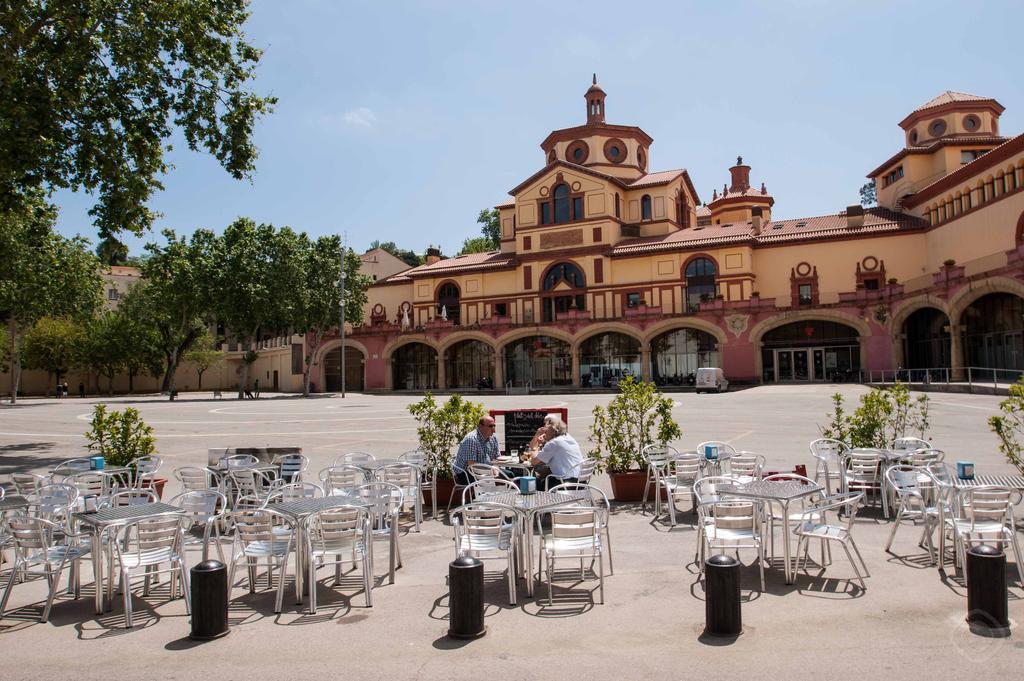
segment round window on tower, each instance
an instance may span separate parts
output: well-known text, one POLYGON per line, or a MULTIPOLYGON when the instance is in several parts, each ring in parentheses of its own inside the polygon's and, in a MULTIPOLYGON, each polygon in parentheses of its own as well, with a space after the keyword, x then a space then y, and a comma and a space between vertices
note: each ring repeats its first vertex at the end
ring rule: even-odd
POLYGON ((618 139, 609 139, 604 146, 604 153, 606 158, 613 163, 619 164, 626 160, 626 148, 624 143, 618 139))
POLYGON ((977 115, 971 114, 964 117, 963 124, 964 129, 968 132, 975 132, 979 130, 981 125, 980 119, 977 115))
POLYGON ((929 124, 929 134, 933 137, 938 137, 946 133, 947 125, 944 119, 936 119, 929 124))
POLYGON ((587 161, 589 154, 589 148, 585 141, 579 140, 575 140, 567 147, 566 158, 569 162, 577 164, 582 164, 587 161))

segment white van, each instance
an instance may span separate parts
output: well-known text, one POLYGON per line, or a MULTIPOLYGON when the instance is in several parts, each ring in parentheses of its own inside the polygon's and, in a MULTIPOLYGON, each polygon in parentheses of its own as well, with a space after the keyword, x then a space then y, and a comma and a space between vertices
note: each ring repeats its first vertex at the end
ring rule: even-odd
POLYGON ((707 367, 709 368, 698 368, 696 371, 695 383, 696 393, 706 391, 725 392, 728 388, 728 382, 721 368, 707 367))

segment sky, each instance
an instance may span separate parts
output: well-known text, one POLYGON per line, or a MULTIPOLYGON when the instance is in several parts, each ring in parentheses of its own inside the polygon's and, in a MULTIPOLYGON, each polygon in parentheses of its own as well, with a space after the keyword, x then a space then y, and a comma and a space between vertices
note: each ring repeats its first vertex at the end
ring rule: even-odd
MULTIPOLYGON (((605 92, 608 123, 639 126, 651 136, 650 171, 686 168, 703 202, 729 179, 728 168, 740 154, 751 167, 751 184, 765 183, 776 201, 772 217, 783 219, 836 213, 857 202, 866 173, 903 147, 899 120, 946 89, 993 97, 1006 107, 999 130, 1008 137, 1024 131, 1024 92, 1018 42, 1024 11, 1022 2, 834 2, 830 0, 773 0, 762 2, 565 2, 293 0, 253 0, 245 33, 264 53, 251 90, 280 98, 276 110, 257 125, 254 139, 261 153, 252 180, 234 181, 211 156, 187 150, 179 138, 167 159, 174 165, 149 206, 161 214, 152 233, 124 239, 135 256, 166 227, 182 234, 204 226, 218 232, 240 216, 317 235, 342 233, 358 252, 377 239, 422 253, 431 244, 454 256, 467 236, 479 236, 478 211, 509 200, 508 191, 545 165, 539 143, 553 130, 585 123, 584 94, 595 72, 605 92)), ((88 211, 95 199, 84 193, 59 192, 60 232, 96 238, 88 211)))

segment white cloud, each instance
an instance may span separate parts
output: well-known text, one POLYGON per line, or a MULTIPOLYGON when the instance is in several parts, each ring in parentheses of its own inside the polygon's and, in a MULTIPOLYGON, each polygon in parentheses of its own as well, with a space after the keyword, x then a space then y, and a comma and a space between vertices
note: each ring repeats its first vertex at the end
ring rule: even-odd
POLYGON ((370 128, 376 124, 377 118, 373 110, 367 107, 358 107, 344 112, 343 119, 346 124, 357 127, 370 128))

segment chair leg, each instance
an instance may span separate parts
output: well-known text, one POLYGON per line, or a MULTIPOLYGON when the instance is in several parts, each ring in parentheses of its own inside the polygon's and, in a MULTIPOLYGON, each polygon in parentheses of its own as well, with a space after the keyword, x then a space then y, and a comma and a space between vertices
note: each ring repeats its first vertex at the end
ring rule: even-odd
POLYGON ((372 607, 372 569, 369 555, 364 551, 362 559, 362 566, 364 582, 364 587, 366 602, 366 607, 372 607))
POLYGON ((849 542, 860 561, 864 569, 865 576, 870 577, 870 575, 866 564, 857 545, 851 536, 849 538, 849 542))
POLYGON ((650 484, 650 468, 649 466, 645 478, 644 489, 644 493, 642 499, 642 515, 646 515, 647 500, 650 484))
POLYGON ((862 589, 866 589, 866 585, 863 576, 862 576, 854 558, 845 542, 842 542, 842 545, 845 551, 857 577, 861 584, 862 589))
POLYGON ((884 550, 887 552, 889 552, 894 538, 897 530, 903 518, 902 508, 897 514, 895 519, 893 522, 893 526, 884 550))
MULTIPOLYGON (((275 605, 275 613, 280 613, 282 609, 284 589, 285 580, 287 569, 287 552, 284 557, 279 566, 279 573, 278 582, 275 605)), ((311 583, 310 587, 310 591, 313 592, 313 586, 311 583)))
POLYGON ((598 552, 599 581, 600 601, 601 605, 605 604, 604 581, 603 558, 603 552, 598 552))
MULTIPOLYGON (((309 599, 308 611, 311 615, 316 614, 317 609, 316 580, 316 561, 310 554, 308 562, 308 575, 307 579, 309 591, 309 599)), ((335 577, 334 587, 336 587, 340 577, 340 556, 335 556, 336 560, 335 577)))
POLYGON ((125 613, 125 628, 132 628, 133 624, 133 619, 130 584, 130 576, 127 570, 122 567, 120 577, 125 613))
POLYGON ((16 580, 20 573, 19 566, 16 561, 11 571, 10 576, 1 601, 0 602, 0 619, 2 619, 3 613, 6 609, 6 606, 8 602, 11 591, 16 580))
MULTIPOLYGON (((47 601, 39 621, 42 623, 47 623, 51 609, 60 581, 60 577, 64 567, 64 562, 62 562, 53 576, 50 586, 47 601)), ((46 563, 46 569, 50 571, 51 565, 46 563)))
POLYGON ((605 539, 609 561, 609 574, 614 576, 613 559, 613 554, 611 544, 609 523, 607 521, 605 524, 605 539))
POLYGON ((183 557, 179 557, 177 561, 179 573, 178 577, 181 583, 182 583, 183 595, 185 602, 187 614, 191 614, 191 597, 189 579, 186 568, 185 562, 183 557))

